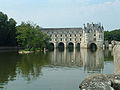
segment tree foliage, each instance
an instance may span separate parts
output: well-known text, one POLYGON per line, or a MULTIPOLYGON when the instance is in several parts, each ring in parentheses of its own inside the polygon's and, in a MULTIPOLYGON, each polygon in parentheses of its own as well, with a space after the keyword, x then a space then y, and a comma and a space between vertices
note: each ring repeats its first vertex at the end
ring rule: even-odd
POLYGON ((22 22, 21 25, 17 26, 17 38, 18 44, 26 49, 31 50, 32 49, 36 49, 40 48, 41 49, 45 47, 47 46, 45 45, 47 45, 49 41, 49 37, 45 34, 41 32, 40 27, 34 24, 22 22))
POLYGON ((13 19, 12 18, 8 19, 8 16, 5 14, 1 12, 0 13, 0 46, 16 46, 16 21, 13 19))
POLYGON ((118 41, 120 41, 120 29, 116 30, 110 31, 105 31, 104 35, 105 33, 105 40, 108 40, 109 42, 113 40, 118 41))

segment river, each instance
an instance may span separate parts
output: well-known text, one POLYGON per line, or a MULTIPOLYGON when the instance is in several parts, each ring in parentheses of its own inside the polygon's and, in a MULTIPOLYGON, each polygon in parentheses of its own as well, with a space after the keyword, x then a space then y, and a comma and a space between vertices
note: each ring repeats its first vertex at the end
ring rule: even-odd
POLYGON ((55 51, 50 51, 45 53, 41 52, 37 53, 34 53, 26 55, 19 54, 16 52, 11 51, 7 52, 0 52, 0 90, 79 90, 79 85, 81 82, 81 81, 85 79, 85 77, 91 74, 96 73, 103 73, 110 74, 114 72, 114 66, 113 57, 111 51, 107 50, 98 50, 94 52, 87 49, 77 49, 69 50, 71 49, 66 49, 63 51, 61 51, 57 49, 53 50, 55 51))

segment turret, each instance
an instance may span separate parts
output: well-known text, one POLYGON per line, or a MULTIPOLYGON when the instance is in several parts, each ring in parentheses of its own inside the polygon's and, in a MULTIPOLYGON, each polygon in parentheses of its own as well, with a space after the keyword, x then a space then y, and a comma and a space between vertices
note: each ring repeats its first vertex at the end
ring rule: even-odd
MULTIPOLYGON (((101 24, 101 23, 96 24, 92 23, 91 24, 89 23, 88 22, 86 26, 84 23, 83 36, 83 40, 82 40, 84 44, 83 45, 89 44, 91 42, 98 44, 98 47, 99 45, 102 46, 104 39, 104 28, 101 24)), ((86 47, 88 47, 87 45, 86 47)))

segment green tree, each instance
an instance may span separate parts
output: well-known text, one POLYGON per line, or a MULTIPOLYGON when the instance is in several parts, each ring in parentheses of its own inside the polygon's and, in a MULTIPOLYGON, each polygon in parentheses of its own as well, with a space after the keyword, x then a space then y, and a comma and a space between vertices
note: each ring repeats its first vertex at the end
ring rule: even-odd
POLYGON ((49 37, 45 34, 41 32, 40 27, 34 24, 22 22, 21 25, 17 26, 17 38, 18 44, 26 49, 31 50, 32 49, 36 49, 40 48, 41 49, 45 47, 47 46, 45 45, 47 45, 49 41, 49 37))
POLYGON ((0 13, 0 46, 16 46, 16 21, 13 19, 12 18, 8 19, 8 16, 5 14, 1 12, 0 13))
POLYGON ((104 36, 105 34, 105 40, 108 40, 109 42, 113 41, 111 40, 120 41, 120 29, 116 30, 108 31, 105 31, 104 36))

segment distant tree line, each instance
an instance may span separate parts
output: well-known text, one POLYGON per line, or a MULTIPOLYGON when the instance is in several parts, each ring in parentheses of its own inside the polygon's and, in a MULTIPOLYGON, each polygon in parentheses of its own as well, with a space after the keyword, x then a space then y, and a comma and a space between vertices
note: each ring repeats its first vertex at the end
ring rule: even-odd
POLYGON ((38 48, 42 49, 41 48, 47 47, 48 43, 49 43, 50 37, 45 34, 41 32, 41 28, 37 25, 33 24, 29 22, 25 23, 26 22, 22 22, 20 25, 16 26, 17 22, 16 24, 16 21, 12 18, 9 19, 7 15, 1 12, 0 13, 0 47, 3 46, 19 46, 29 50, 38 48))
POLYGON ((120 41, 120 29, 116 29, 118 30, 106 31, 104 33, 104 37, 106 41, 107 39, 110 43, 112 40, 119 41, 120 41))

